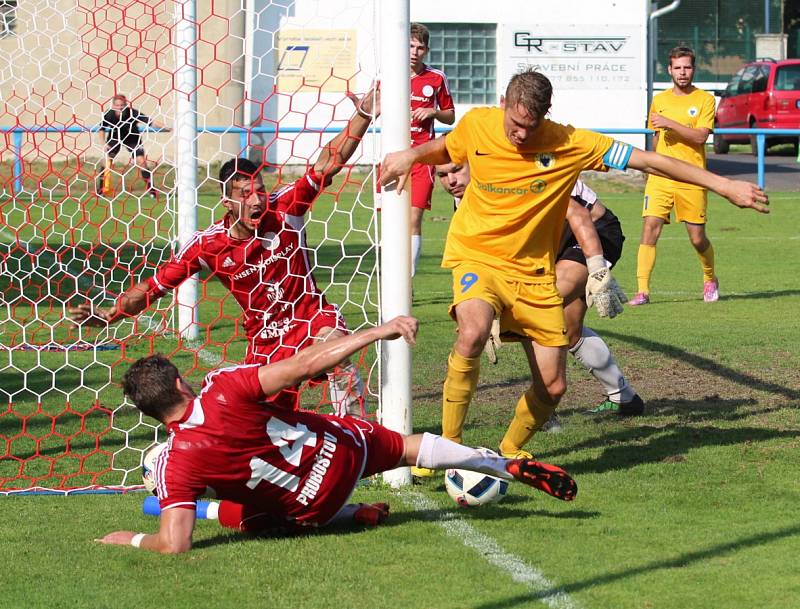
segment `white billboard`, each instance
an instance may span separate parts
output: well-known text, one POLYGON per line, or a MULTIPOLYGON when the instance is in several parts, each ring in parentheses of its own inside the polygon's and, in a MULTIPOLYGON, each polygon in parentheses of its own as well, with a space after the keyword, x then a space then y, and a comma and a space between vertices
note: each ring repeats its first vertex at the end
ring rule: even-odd
POLYGON ((546 24, 542 25, 506 25, 501 43, 501 55, 505 74, 509 76, 523 69, 533 68, 549 77, 555 89, 581 89, 585 90, 608 89, 641 89, 644 76, 641 53, 644 43, 643 25, 602 25, 546 24))

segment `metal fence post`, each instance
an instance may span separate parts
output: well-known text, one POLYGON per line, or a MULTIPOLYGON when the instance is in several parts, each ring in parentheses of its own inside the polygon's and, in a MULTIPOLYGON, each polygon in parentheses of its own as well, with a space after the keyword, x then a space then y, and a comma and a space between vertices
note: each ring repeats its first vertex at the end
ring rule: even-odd
POLYGON ((14 162, 14 193, 21 193, 23 189, 22 180, 22 153, 23 131, 19 130, 13 130, 14 162))

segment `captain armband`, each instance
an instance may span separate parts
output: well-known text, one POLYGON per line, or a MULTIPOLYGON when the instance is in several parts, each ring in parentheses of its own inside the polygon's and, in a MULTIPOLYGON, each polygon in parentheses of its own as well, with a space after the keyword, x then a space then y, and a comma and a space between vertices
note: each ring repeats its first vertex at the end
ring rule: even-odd
POLYGON ((633 151, 633 146, 619 141, 615 140, 604 156, 603 158, 603 162, 608 168, 622 170, 626 169, 628 162, 633 151))

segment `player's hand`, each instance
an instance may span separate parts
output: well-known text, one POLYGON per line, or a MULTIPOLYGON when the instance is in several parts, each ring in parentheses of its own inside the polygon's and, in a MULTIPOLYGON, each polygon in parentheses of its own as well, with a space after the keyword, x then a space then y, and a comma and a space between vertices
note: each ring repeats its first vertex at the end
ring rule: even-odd
POLYGON ((91 303, 81 303, 76 306, 68 308, 68 313, 71 320, 79 325, 83 325, 103 327, 109 324, 113 314, 113 309, 108 309, 94 308, 91 303))
POLYGON ((670 129, 673 123, 674 122, 660 114, 656 113, 650 113, 649 120, 652 125, 655 129, 670 129))
POLYGON ((409 316, 398 316, 379 327, 381 331, 382 338, 386 340, 393 340, 401 337, 405 339, 409 344, 414 345, 416 342, 416 336, 419 323, 417 319, 409 316))
POLYGON ((760 188, 756 185, 750 182, 735 180, 729 180, 727 186, 722 194, 732 203, 741 208, 751 208, 761 213, 770 213, 768 208, 769 202, 768 195, 760 188))
POLYGON ((410 117, 412 121, 417 122, 423 122, 433 117, 435 117, 436 113, 436 109, 432 108, 418 108, 411 111, 410 117))
POLYGON ((380 81, 372 85, 369 91, 360 98, 355 94, 348 91, 346 94, 356 107, 356 111, 362 116, 371 120, 380 116, 380 81))
POLYGON ((599 316, 613 318, 624 311, 623 305, 628 299, 613 277, 602 255, 587 258, 587 268, 589 273, 586 285, 586 300, 588 308, 594 305, 599 316))
POLYGON ((101 538, 93 540, 96 542, 107 545, 130 545, 131 541, 136 534, 135 532, 129 531, 117 531, 108 534, 101 538))
POLYGON ((391 190, 394 185, 398 194, 403 192, 414 163, 414 157, 411 149, 401 151, 388 153, 381 164, 381 184, 385 190, 391 190))

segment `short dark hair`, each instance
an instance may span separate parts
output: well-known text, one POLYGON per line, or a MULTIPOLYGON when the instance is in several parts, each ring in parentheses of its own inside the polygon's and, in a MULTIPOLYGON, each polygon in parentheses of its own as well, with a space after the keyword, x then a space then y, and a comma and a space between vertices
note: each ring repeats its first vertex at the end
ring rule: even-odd
POLYGON ((672 66, 671 65, 672 59, 684 57, 690 57, 692 66, 694 67, 696 59, 695 54, 692 48, 685 46, 678 46, 673 48, 670 52, 668 56, 668 65, 672 66))
POLYGON ((223 195, 229 194, 231 185, 234 180, 240 180, 244 179, 251 180, 255 178, 260 172, 260 167, 248 159, 240 157, 228 160, 220 167, 219 174, 219 180, 223 195))
POLYGON ((423 43, 426 48, 429 48, 430 33, 428 29, 425 25, 415 22, 410 24, 410 38, 418 40, 423 43))
POLYGON ((545 75, 531 68, 521 71, 512 77, 506 89, 505 100, 505 105, 522 105, 531 116, 542 118, 549 112, 551 106, 552 92, 552 84, 545 75))
POLYGON ((156 354, 138 360, 128 369, 123 378, 123 393, 130 398, 141 412, 162 422, 165 416, 171 409, 182 401, 183 396, 177 389, 176 380, 181 377, 177 369, 167 358, 160 354, 156 354))

